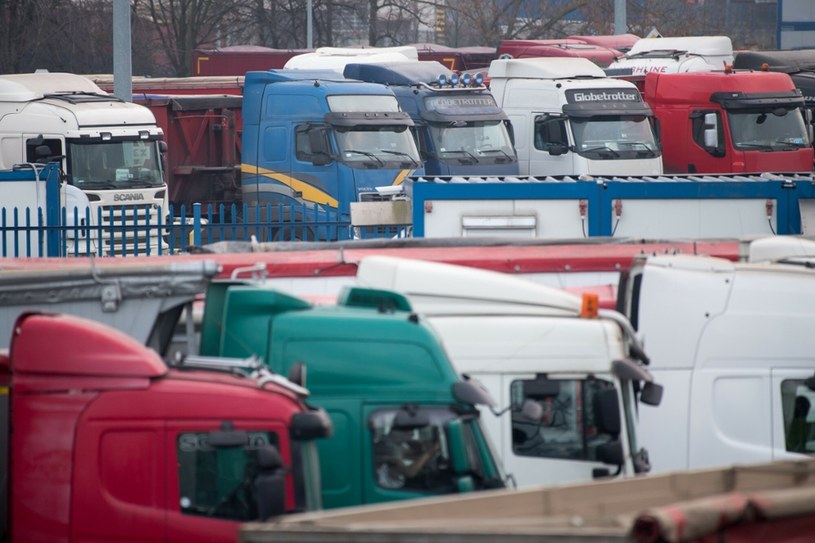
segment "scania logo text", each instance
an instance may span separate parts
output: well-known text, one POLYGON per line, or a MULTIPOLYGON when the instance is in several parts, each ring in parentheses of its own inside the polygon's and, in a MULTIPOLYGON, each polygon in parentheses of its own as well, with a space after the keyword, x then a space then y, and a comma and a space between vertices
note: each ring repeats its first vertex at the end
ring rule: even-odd
POLYGON ((120 194, 113 194, 113 201, 129 201, 144 200, 145 198, 143 194, 139 193, 124 193, 120 194))

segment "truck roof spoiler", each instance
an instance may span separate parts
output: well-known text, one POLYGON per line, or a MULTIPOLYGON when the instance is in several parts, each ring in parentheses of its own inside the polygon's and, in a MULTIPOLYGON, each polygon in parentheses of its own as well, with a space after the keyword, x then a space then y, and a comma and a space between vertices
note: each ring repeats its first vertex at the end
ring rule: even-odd
POLYGON ((580 298, 570 293, 509 275, 466 267, 427 261, 376 255, 363 258, 357 270, 357 284, 371 288, 395 290, 409 296, 414 310, 426 315, 520 314, 539 315, 579 316, 583 302, 580 298))

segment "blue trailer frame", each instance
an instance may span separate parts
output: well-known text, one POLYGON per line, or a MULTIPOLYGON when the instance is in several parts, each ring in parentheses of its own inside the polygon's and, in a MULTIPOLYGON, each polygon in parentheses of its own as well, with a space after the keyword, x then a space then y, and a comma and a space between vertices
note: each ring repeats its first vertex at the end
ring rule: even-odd
POLYGON ((625 200, 721 200, 746 199, 764 200, 772 203, 772 210, 777 218, 774 233, 780 235, 800 235, 802 231, 801 201, 815 198, 815 177, 808 173, 753 175, 667 175, 648 177, 598 177, 594 178, 558 177, 537 178, 533 177, 495 178, 489 180, 461 177, 413 177, 408 180, 408 189, 412 202, 413 237, 425 237, 425 209, 432 209, 432 201, 497 200, 572 200, 585 202, 587 231, 586 237, 614 236, 615 227, 615 205, 625 200))

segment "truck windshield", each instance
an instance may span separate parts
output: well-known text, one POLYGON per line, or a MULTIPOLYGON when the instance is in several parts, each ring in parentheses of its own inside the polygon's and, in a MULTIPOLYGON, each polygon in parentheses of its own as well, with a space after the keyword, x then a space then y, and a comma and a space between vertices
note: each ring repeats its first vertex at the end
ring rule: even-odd
MULTIPOLYGON (((369 425, 371 429, 374 460, 374 478, 378 486, 389 489, 409 490, 432 494, 445 494, 457 491, 457 479, 461 474, 454 473, 451 456, 450 442, 446 427, 449 422, 462 416, 447 408, 422 406, 418 408, 427 413, 430 423, 420 428, 400 428, 393 425, 397 409, 378 410, 371 415, 369 425)), ((477 488, 493 487, 500 483, 500 474, 492 473, 496 468, 487 457, 490 451, 477 424, 477 419, 466 420, 464 427, 467 458, 474 477, 477 488)))
POLYGON ((157 142, 148 140, 108 141, 88 143, 75 140, 67 142, 67 168, 72 184, 83 189, 121 189, 160 186, 164 184, 160 165, 157 142))
POLYGON ((443 160, 454 160, 474 162, 503 162, 515 160, 515 153, 505 124, 499 120, 493 121, 458 121, 446 123, 429 123, 431 140, 439 158, 443 160))
POLYGON ((422 164, 412 135, 405 124, 394 126, 362 126, 347 130, 336 129, 336 137, 342 162, 356 168, 416 168, 422 164))
POLYGON ((727 115, 731 130, 733 144, 736 149, 745 150, 782 151, 803 148, 810 145, 803 117, 798 109, 777 108, 770 110, 729 110, 727 115))
POLYGON ((572 117, 570 121, 575 145, 575 152, 587 158, 607 160, 620 159, 644 159, 657 157, 660 153, 650 124, 645 116, 608 116, 587 118, 572 117))

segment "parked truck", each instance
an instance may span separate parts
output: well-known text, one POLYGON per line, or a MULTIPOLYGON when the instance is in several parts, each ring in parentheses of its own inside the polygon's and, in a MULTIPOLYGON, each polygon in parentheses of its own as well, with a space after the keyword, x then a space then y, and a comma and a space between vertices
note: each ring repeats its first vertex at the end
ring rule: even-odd
POLYGON ((234 279, 212 283, 207 292, 201 328, 200 355, 236 358, 258 357, 273 371, 309 387, 311 401, 327 410, 335 430, 333 437, 319 443, 323 506, 331 508, 501 487, 505 485, 503 470, 483 430, 476 404, 493 401, 487 392, 476 383, 458 377, 433 328, 414 312, 406 298, 393 292, 356 288, 346 288, 335 306, 316 305, 271 287, 268 281, 253 279, 234 279))
MULTIPOLYGON (((377 187, 399 187, 408 175, 423 173, 423 166, 411 132, 414 124, 409 115, 401 110, 393 91, 384 85, 348 80, 329 70, 272 70, 246 73, 242 115, 244 120, 241 164, 243 202, 267 209, 271 206, 284 213, 291 204, 304 206, 306 211, 293 211, 292 222, 308 221, 307 212, 317 217, 325 213, 352 220, 352 203, 367 203, 358 215, 379 213, 383 197, 377 187)), ((315 226, 306 237, 313 239, 338 239, 340 232, 322 234, 315 226)), ((375 231, 368 229, 352 234, 357 236, 376 235, 375 231)), ((280 239, 292 239, 281 232, 280 239)))
POLYGON ((740 71, 724 70, 695 73, 650 73, 646 75, 643 98, 653 111, 657 120, 662 146, 665 171, 672 173, 746 173, 779 172, 812 172, 813 163, 811 114, 805 108, 803 96, 787 74, 758 71, 740 71))
POLYGON ((651 256, 624 276, 620 288, 619 308, 629 316, 651 358, 651 372, 669 391, 660 407, 640 413, 638 432, 647 441, 654 472, 788 459, 815 453, 815 408, 815 385, 813 359, 813 336, 807 327, 815 302, 815 243, 804 239, 784 236, 758 239, 750 243, 747 263, 698 256, 651 256))
POLYGON ((744 69, 768 71, 785 73, 790 76, 796 88, 800 90, 803 96, 806 107, 812 112, 815 107, 815 49, 803 49, 799 50, 785 50, 737 51, 733 62, 733 69, 744 69))
POLYGON ((457 372, 479 381, 496 400, 499 407, 491 412, 482 406, 482 418, 506 470, 520 486, 582 482, 605 476, 630 476, 649 472, 648 451, 640 449, 635 424, 641 403, 658 406, 662 391, 647 371, 648 358, 639 344, 628 321, 619 313, 598 309, 596 295, 581 296, 496 272, 390 256, 369 256, 360 262, 356 278, 358 285, 370 288, 394 290, 407 296, 413 308, 430 322, 439 334, 457 372))
POLYGON ((605 77, 603 70, 585 58, 542 58, 538 59, 498 59, 490 64, 490 89, 497 103, 508 115, 515 132, 515 142, 521 174, 538 176, 559 175, 652 175, 662 173, 661 149, 657 143, 649 120, 652 116, 651 108, 644 102, 633 83, 605 77))
POLYGON ((444 176, 463 175, 498 176, 519 174, 519 167, 511 135, 512 129, 506 114, 497 104, 492 94, 483 84, 483 75, 477 82, 474 76, 467 75, 462 79, 437 62, 429 61, 374 63, 366 61, 362 63, 350 63, 345 65, 343 73, 346 78, 387 85, 395 94, 402 110, 411 115, 418 147, 427 174, 444 176))
POLYGON ((684 36, 680 37, 641 38, 621 57, 617 58, 604 69, 608 75, 626 78, 641 84, 645 75, 652 72, 665 73, 701 72, 722 70, 727 66, 732 66, 734 58, 732 43, 728 36, 684 36))
POLYGON ((498 59, 521 59, 549 57, 560 58, 578 58, 587 59, 602 69, 608 66, 616 59, 623 56, 623 53, 607 46, 590 43, 583 40, 570 38, 566 39, 542 39, 538 40, 510 39, 501 41, 497 51, 498 59))
POLYGON ((140 242, 142 252, 159 252, 160 236, 154 235, 149 244, 138 229, 114 231, 111 225, 125 215, 138 224, 161 224, 167 212, 166 186, 162 164, 163 134, 150 110, 142 106, 125 102, 106 93, 86 77, 65 73, 33 73, 0 76, 0 169, 10 169, 21 163, 58 162, 65 175, 65 182, 82 190, 87 196, 89 203, 88 212, 78 209, 74 218, 78 226, 86 227, 88 240, 80 252, 101 255, 121 254, 124 246, 131 247, 140 242))
POLYGON ((14 325, 10 349, 1 354, 2 382, 0 401, 3 489, 0 531, 6 541, 206 541, 235 542, 240 522, 319 508, 319 470, 315 454, 315 440, 328 434, 331 428, 324 414, 306 406, 304 389, 261 369, 254 375, 237 375, 228 363, 219 371, 196 369, 191 361, 185 368, 169 369, 157 353, 119 331, 80 317, 32 312, 23 314, 14 325))
POLYGON ((756 464, 566 486, 544 487, 486 493, 464 497, 442 497, 405 504, 391 504, 291 516, 266 523, 246 523, 241 528, 240 543, 336 543, 350 541, 376 541, 386 543, 524 542, 689 543, 772 541, 776 543, 797 543, 809 540, 815 525, 815 459, 756 464))

